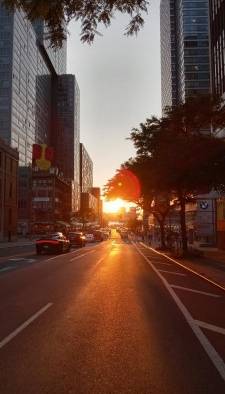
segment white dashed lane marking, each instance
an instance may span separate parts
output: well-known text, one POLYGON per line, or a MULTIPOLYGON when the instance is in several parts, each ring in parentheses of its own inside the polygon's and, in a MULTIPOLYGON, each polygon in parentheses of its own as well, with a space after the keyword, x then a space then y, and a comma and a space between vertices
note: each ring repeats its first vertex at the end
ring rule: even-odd
POLYGON ((197 320, 195 320, 196 323, 199 327, 213 331, 220 334, 225 335, 225 329, 208 323, 197 320))
POLYGON ((17 328, 0 342, 0 349, 4 347, 7 344, 21 332, 28 326, 48 309, 53 305, 53 303, 49 303, 46 305, 33 315, 27 320, 17 328))
MULTIPOLYGON (((161 280, 167 290, 179 309, 183 315, 186 321, 197 338, 208 356, 214 365, 223 380, 225 381, 225 365, 224 361, 220 355, 216 350, 207 337, 201 328, 207 328, 220 333, 224 333, 224 329, 210 324, 199 321, 194 319, 189 311, 185 305, 178 296, 175 291, 162 274, 162 270, 158 270, 150 260, 139 248, 134 242, 133 245, 139 253, 145 260, 156 274, 161 280)), ((169 271, 170 274, 174 272, 169 271)))
POLYGON ((217 298, 221 297, 222 296, 212 293, 210 293, 194 289, 190 288, 188 288, 180 286, 170 284, 171 287, 175 289, 178 289, 194 293, 205 295, 217 298))
POLYGON ((156 270, 163 273, 167 273, 180 276, 186 276, 186 274, 177 272, 164 270, 158 269, 156 270))

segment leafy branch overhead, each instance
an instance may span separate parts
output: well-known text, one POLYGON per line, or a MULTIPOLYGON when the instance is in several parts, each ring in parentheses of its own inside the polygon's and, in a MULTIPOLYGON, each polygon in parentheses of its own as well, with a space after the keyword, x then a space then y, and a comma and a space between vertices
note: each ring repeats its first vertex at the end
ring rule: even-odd
POLYGON ((110 26, 112 20, 116 12, 126 14, 131 18, 125 30, 125 35, 131 35, 136 34, 144 24, 143 13, 147 13, 147 9, 149 2, 146 0, 61 0, 48 1, 44 0, 2 0, 3 4, 11 10, 18 9, 23 9, 27 15, 28 19, 31 21, 41 18, 45 21, 49 29, 49 37, 53 46, 62 46, 62 43, 66 36, 66 31, 65 26, 73 19, 81 22, 81 41, 83 42, 92 43, 96 35, 101 33, 98 32, 98 26, 102 24, 106 27, 110 26))

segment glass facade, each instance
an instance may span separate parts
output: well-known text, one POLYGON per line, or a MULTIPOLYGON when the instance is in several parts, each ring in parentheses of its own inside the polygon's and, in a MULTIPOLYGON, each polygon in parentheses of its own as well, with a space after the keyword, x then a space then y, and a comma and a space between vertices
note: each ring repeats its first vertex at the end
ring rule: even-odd
POLYGON ((187 0, 170 0, 172 1, 161 0, 161 43, 162 65, 162 81, 165 80, 169 81, 171 91, 173 85, 175 94, 172 96, 177 99, 171 100, 163 87, 162 82, 162 102, 163 108, 167 105, 176 102, 184 102, 188 96, 209 93, 211 89, 210 80, 210 61, 209 38, 209 9, 208 0, 193 1, 187 0), (169 67, 163 68, 165 58, 169 59, 169 67), (166 36, 166 30, 170 32, 166 36), (173 18, 171 24, 171 15, 173 18))
POLYGON ((72 193, 72 208, 74 212, 79 210, 80 200, 79 180, 80 176, 79 168, 80 136, 80 97, 79 88, 75 76, 66 74, 66 40, 61 48, 56 50, 50 46, 50 42, 47 38, 47 29, 42 21, 29 22, 22 11, 9 12, 0 5, 0 136, 10 145, 19 151, 19 210, 23 219, 30 216, 30 196, 32 153, 33 144, 46 144, 55 147, 55 162, 59 169, 71 183, 72 193))
POLYGON ((80 98, 79 86, 74 75, 67 75, 61 75, 56 78, 55 83, 56 111, 54 115, 54 131, 52 143, 56 150, 57 165, 62 172, 65 178, 73 180, 73 184, 72 209, 74 213, 80 209, 80 185, 79 187, 80 176, 80 98))
POLYGON ((0 84, 0 103, 1 137, 19 151, 19 166, 29 166, 32 162, 32 146, 35 142, 40 143, 48 143, 51 123, 51 109, 52 105, 51 101, 52 91, 52 74, 37 44, 37 39, 36 34, 30 22, 28 22, 23 12, 8 13, 2 6, 0 12, 0 71, 1 75, 0 84))
POLYGON ((169 106, 175 105, 177 102, 177 66, 176 68, 177 60, 176 33, 176 25, 175 4, 174 0, 162 0, 160 7, 160 14, 161 44, 161 80, 162 102, 162 108, 169 106))
POLYGON ((81 192, 90 192, 93 186, 93 163, 87 151, 82 143, 80 143, 80 184, 81 192))
POLYGON ((66 73, 67 63, 67 48, 66 39, 63 43, 62 47, 57 49, 52 47, 51 48, 50 41, 47 37, 48 37, 48 31, 46 26, 45 26, 43 21, 39 20, 33 23, 33 26, 39 40, 39 44, 43 47, 46 52, 48 60, 50 60, 52 66, 56 74, 61 75, 59 74, 64 74, 66 73))
POLYGON ((210 0, 210 9, 211 31, 211 35, 212 71, 212 85, 213 93, 225 97, 225 0, 210 0))

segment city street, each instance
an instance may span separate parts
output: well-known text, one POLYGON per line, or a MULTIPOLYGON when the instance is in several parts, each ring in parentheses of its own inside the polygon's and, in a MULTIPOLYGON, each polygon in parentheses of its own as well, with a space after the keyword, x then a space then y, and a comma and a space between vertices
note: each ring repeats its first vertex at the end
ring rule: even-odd
POLYGON ((225 292, 215 286, 156 253, 139 243, 122 242, 118 237, 111 240, 58 256, 52 255, 33 257, 34 262, 0 274, 0 369, 1 373, 0 386, 0 394, 19 394, 118 393, 175 394, 188 393, 221 394, 225 392, 225 292))

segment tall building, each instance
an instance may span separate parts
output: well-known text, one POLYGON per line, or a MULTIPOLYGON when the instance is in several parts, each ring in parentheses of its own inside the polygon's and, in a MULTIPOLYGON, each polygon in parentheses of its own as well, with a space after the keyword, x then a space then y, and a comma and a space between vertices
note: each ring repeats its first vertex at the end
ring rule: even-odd
POLYGON ((55 53, 55 58, 50 60, 49 53, 42 41, 38 37, 34 28, 30 22, 25 18, 25 14, 21 11, 9 12, 0 4, 0 95, 0 117, 1 137, 9 144, 18 149, 19 153, 19 166, 29 166, 32 161, 32 146, 35 142, 40 143, 49 143, 52 111, 52 87, 53 79, 59 69, 58 63, 63 63, 62 70, 66 69, 66 56, 63 57, 62 50, 55 53))
POLYGON ((56 162, 56 166, 59 167, 62 172, 64 177, 72 181, 72 212, 78 211, 80 207, 80 189, 79 185, 80 179, 80 93, 78 84, 74 75, 68 75, 62 75, 58 76, 55 82, 55 91, 56 103, 54 115, 54 124, 52 136, 52 145, 55 149, 56 162))
POLYGON ((66 40, 60 49, 50 48, 47 36, 47 31, 43 21, 39 20, 32 23, 28 21, 23 11, 10 12, 3 7, 0 0, 0 135, 6 143, 18 150, 19 154, 19 221, 23 229, 28 228, 31 202, 30 195, 32 180, 32 173, 31 169, 33 144, 46 144, 54 147, 58 155, 56 159, 59 169, 70 182, 73 190, 72 197, 73 210, 78 210, 80 196, 79 183, 79 89, 75 77, 71 75, 66 75, 66 40))
POLYGON ((162 0, 160 6, 160 31, 161 53, 161 100, 162 110, 167 106, 177 105, 175 104, 178 102, 177 83, 177 55, 176 32, 176 24, 175 1, 173 0, 162 0))
POLYGON ((80 184, 81 192, 90 192, 90 191, 93 186, 93 163, 83 143, 80 143, 80 184))
POLYGON ((212 73, 212 90, 214 94, 225 97, 225 0, 210 0, 210 13, 211 35, 211 59, 212 63, 211 67, 212 73))
POLYGON ((162 75, 162 110, 168 105, 173 105, 179 102, 184 102, 190 96, 201 94, 209 93, 211 89, 210 76, 210 59, 209 36, 209 9, 208 0, 161 0, 161 14, 160 18, 161 28, 161 53, 162 75))

